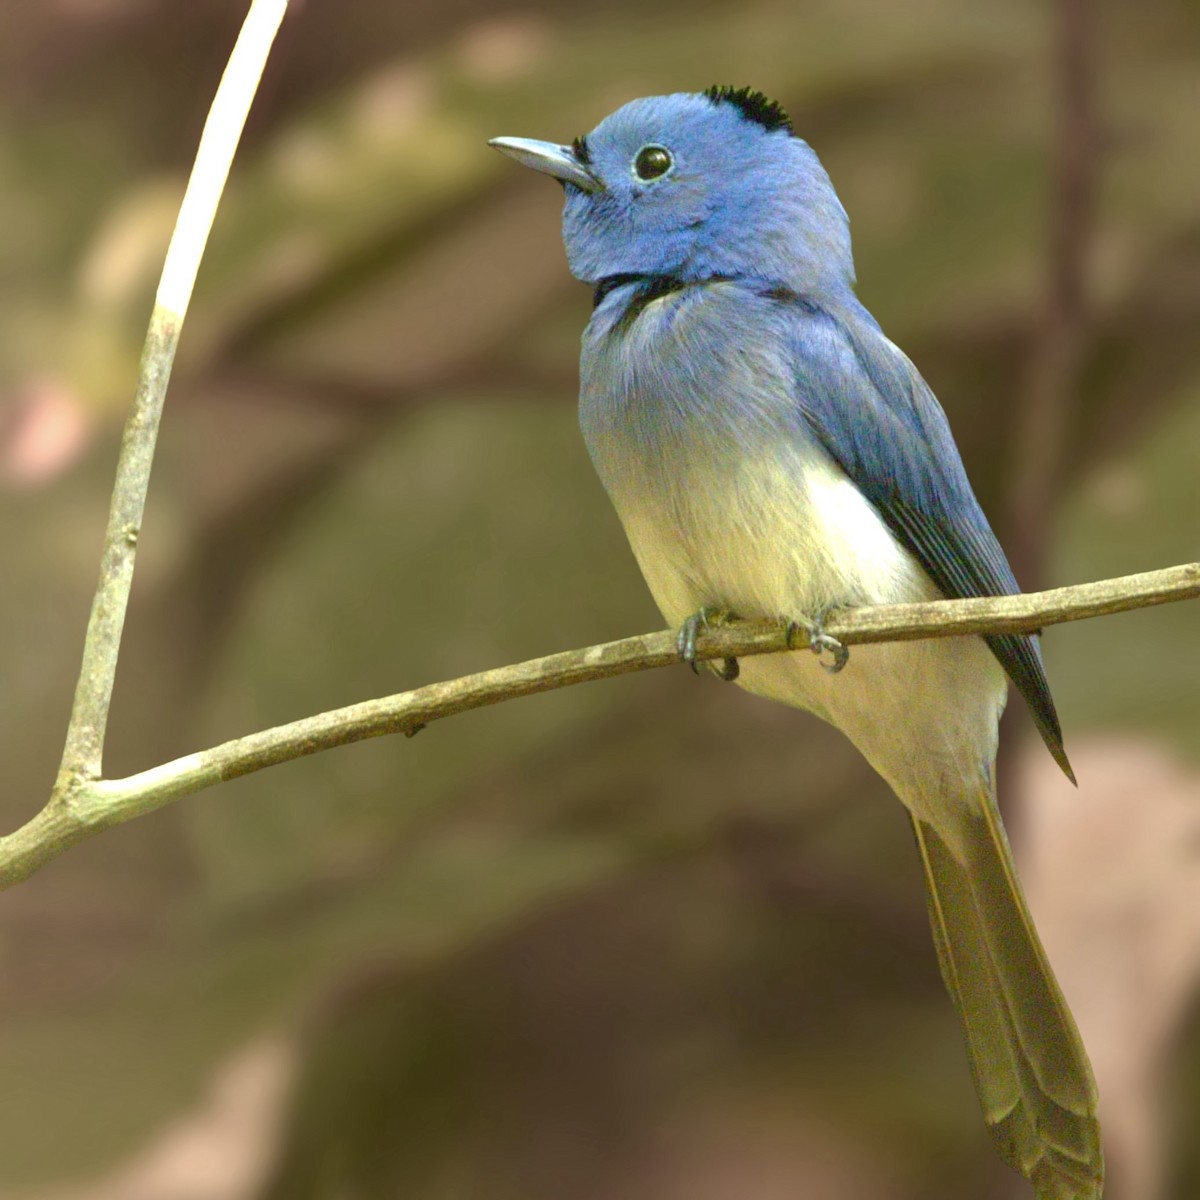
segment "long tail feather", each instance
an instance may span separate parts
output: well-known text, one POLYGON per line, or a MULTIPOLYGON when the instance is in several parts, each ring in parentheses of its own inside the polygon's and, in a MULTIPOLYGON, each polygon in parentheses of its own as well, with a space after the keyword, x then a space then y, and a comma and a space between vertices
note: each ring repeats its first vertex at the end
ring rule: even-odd
POLYGON ((930 917, 942 975, 962 1021, 976 1086, 987 1123, 1004 1159, 1032 1183, 1038 1200, 1098 1200, 1102 1191, 1104 1168, 1097 1115, 1097 1092, 1086 1052, 1033 925, 1015 871, 1009 846, 991 795, 981 790, 978 804, 955 808, 952 826, 940 830, 914 816, 913 824, 927 882, 930 917))

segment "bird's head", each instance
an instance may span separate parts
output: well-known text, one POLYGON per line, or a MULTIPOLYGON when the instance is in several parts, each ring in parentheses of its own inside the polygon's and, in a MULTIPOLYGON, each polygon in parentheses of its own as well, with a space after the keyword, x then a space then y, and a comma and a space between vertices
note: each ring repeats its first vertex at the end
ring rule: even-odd
POLYGON ((793 132, 789 118, 777 104, 750 90, 715 87, 701 93, 682 93, 633 100, 606 118, 592 132, 568 145, 514 138, 495 138, 490 144, 513 159, 562 181, 565 194, 563 233, 571 273, 591 285, 614 275, 671 275, 688 282, 717 277, 749 277, 800 290, 854 282, 847 216, 816 154, 793 132))

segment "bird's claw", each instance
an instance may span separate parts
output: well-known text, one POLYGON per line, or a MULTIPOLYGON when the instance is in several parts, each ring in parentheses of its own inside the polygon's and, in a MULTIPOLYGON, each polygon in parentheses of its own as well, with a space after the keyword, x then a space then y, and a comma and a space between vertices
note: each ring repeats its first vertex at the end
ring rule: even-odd
POLYGON ((832 662, 821 662, 822 668, 831 674, 839 673, 847 664, 849 657, 849 648, 835 638, 822 632, 817 632, 810 638, 810 649, 819 656, 825 652, 831 653, 833 657, 832 662))
POLYGON ((787 628, 787 643, 792 648, 796 634, 803 630, 809 649, 818 656, 827 653, 832 655, 832 662, 821 662, 821 666, 830 674, 837 674, 845 667, 849 659, 849 648, 835 638, 825 633, 819 621, 812 624, 801 621, 790 621, 787 628))
MULTIPOLYGON (((680 659, 691 667, 694 673, 699 674, 699 668, 696 657, 697 651, 697 643, 700 633, 718 620, 727 619, 727 615, 719 610, 704 608, 688 617, 681 625, 677 637, 677 652, 680 659)), ((731 682, 737 679, 740 673, 740 666, 736 658, 726 657, 719 669, 714 668, 716 674, 724 681, 731 682)))

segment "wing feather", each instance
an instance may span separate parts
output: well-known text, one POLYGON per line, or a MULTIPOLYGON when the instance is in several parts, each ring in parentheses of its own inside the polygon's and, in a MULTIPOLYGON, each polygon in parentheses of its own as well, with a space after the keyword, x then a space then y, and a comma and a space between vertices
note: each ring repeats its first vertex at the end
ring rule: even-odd
MULTIPOLYGON (((889 341, 862 306, 810 298, 776 296, 790 309, 792 361, 799 412, 804 423, 872 504, 900 542, 917 558, 941 592, 949 598, 1016 594, 1020 590, 1003 551, 973 493, 943 410, 913 364, 889 341)), ((1066 774, 1073 777, 1035 636, 992 635, 985 640, 1023 696, 1046 745, 1066 774)))

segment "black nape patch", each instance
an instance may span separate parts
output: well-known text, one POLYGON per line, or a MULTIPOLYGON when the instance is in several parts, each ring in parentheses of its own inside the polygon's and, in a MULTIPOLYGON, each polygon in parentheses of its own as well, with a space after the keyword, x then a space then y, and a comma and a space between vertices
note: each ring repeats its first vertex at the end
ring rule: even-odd
POLYGON ((726 85, 713 85, 702 94, 714 104, 729 104, 739 109, 745 119, 755 122, 768 131, 785 130, 789 135, 796 136, 789 116, 777 102, 770 100, 763 94, 748 87, 736 88, 726 85))
POLYGON ((575 157, 578 162, 583 165, 589 165, 591 161, 590 151, 585 137, 578 136, 572 140, 572 150, 575 157))

